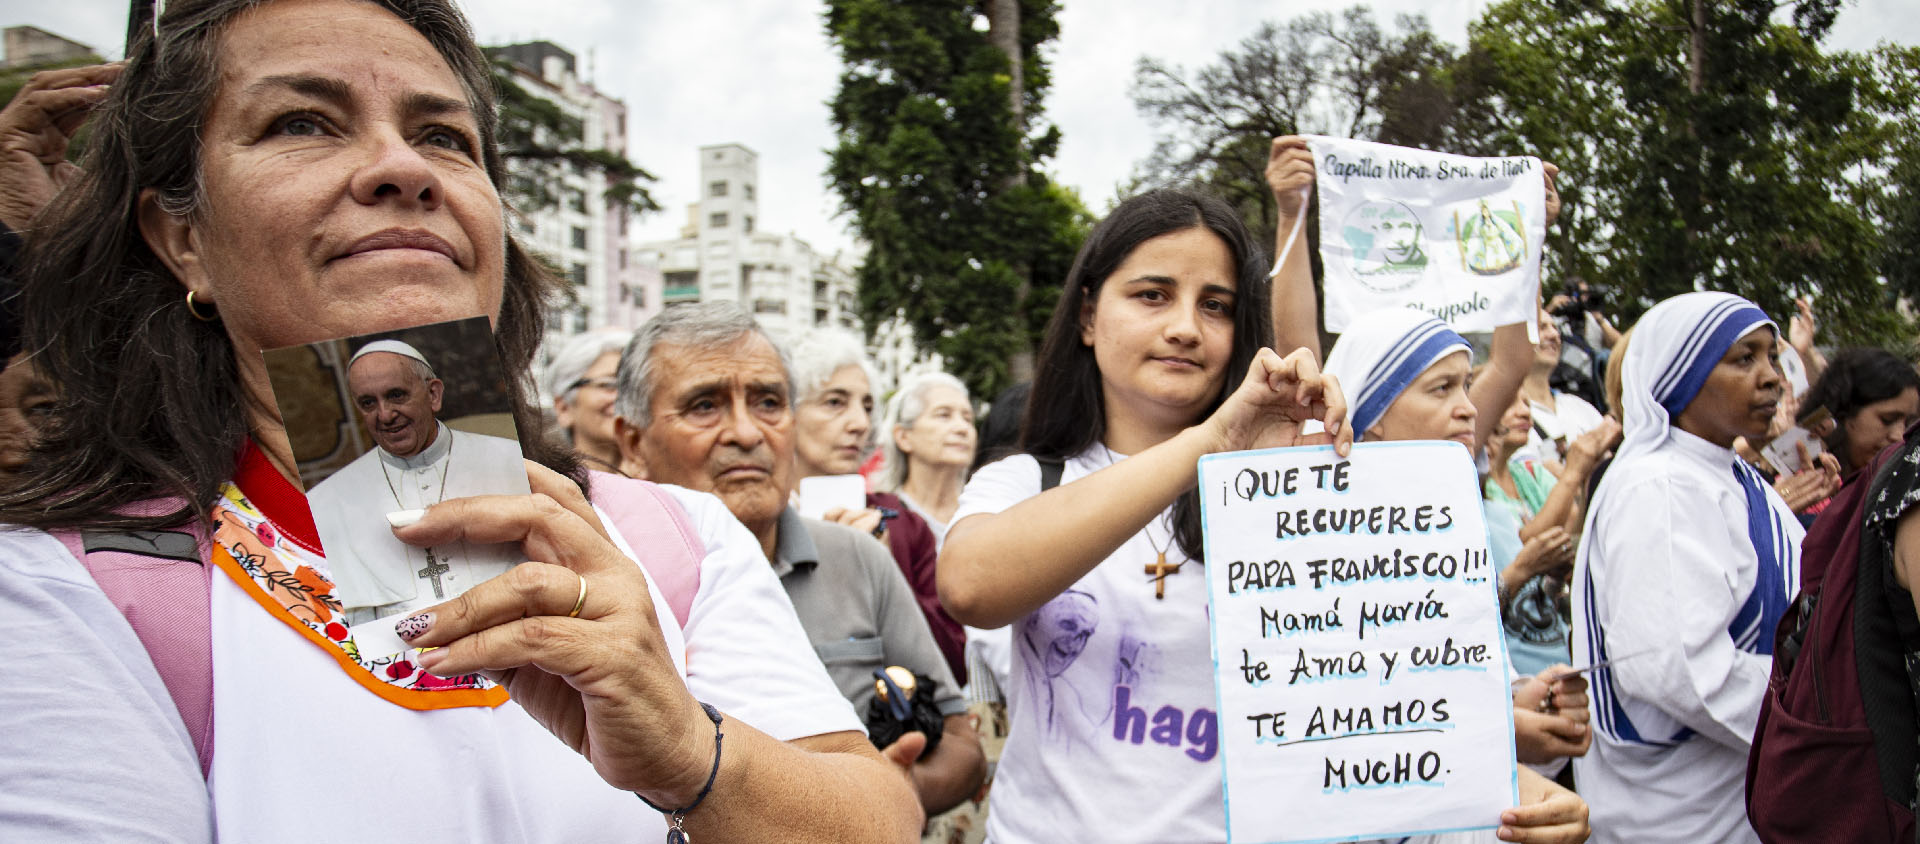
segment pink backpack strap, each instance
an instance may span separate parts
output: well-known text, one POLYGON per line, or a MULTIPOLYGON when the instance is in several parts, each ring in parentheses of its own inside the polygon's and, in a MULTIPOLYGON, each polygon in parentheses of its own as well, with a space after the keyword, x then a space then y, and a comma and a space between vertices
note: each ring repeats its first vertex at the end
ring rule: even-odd
POLYGON ((593 472, 590 483, 592 502, 612 519, 610 529, 618 531, 635 551, 643 555, 641 562, 658 587, 682 628, 688 623, 692 604, 700 583, 700 565, 705 556, 705 548, 687 513, 669 494, 652 483, 609 473, 593 472))
MULTIPOLYGON (((205 526, 196 522, 173 530, 65 530, 52 533, 86 568, 107 597, 120 611, 144 646, 174 702, 196 750, 204 776, 210 769, 214 745, 209 600, 213 567, 206 563, 210 540, 205 526)), ((159 501, 136 505, 137 511, 170 512, 177 502, 159 501)))

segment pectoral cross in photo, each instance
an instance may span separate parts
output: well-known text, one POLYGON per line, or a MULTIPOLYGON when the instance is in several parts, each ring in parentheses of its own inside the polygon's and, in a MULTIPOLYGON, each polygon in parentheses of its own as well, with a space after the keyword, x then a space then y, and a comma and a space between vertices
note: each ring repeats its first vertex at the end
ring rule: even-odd
POLYGON ((445 597, 441 576, 451 571, 450 567, 436 558, 432 548, 427 548, 426 552, 428 561, 426 566, 416 572, 417 577, 429 579, 433 589, 436 600, 441 600, 445 597))

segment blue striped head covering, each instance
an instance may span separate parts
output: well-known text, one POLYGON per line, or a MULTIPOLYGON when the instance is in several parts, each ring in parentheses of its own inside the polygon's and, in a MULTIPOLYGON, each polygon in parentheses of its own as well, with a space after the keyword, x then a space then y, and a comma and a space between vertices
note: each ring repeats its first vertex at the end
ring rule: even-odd
POLYGON ((1373 426, 1413 380, 1440 359, 1457 352, 1471 352, 1467 341, 1443 322, 1420 310, 1396 308, 1366 314, 1339 338, 1328 357, 1325 371, 1336 376, 1349 403, 1348 420, 1357 439, 1373 426))
POLYGON ((1673 420, 1693 401, 1711 372, 1735 341, 1760 326, 1775 326, 1763 311, 1746 299, 1729 293, 1699 292, 1672 297, 1654 306, 1636 323, 1623 360, 1622 418, 1625 435, 1619 454, 1649 450, 1667 441, 1673 420))

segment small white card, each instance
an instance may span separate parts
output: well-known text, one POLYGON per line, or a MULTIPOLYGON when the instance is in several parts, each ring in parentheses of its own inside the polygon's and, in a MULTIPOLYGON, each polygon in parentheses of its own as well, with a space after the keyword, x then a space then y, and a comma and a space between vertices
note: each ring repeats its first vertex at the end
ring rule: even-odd
POLYGON ((858 474, 815 476, 801 479, 798 490, 800 500, 799 507, 802 516, 819 519, 827 512, 836 509, 860 510, 866 508, 865 499, 866 491, 865 478, 858 474))

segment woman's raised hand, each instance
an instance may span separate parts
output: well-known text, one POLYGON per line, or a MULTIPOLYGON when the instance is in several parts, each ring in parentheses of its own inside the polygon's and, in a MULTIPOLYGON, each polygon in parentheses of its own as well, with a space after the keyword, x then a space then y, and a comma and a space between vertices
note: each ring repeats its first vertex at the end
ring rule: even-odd
POLYGON ((1214 451, 1230 451, 1300 445, 1331 444, 1342 457, 1350 452, 1353 436, 1346 423, 1346 400, 1335 377, 1322 373, 1312 353, 1300 348, 1283 358, 1271 349, 1260 348, 1243 382, 1207 421, 1216 436, 1214 451), (1324 431, 1311 434, 1303 433, 1303 425, 1310 420, 1321 421, 1324 431))
POLYGON ((1310 149, 1303 137, 1290 135, 1273 139, 1264 175, 1275 198, 1281 218, 1292 218, 1304 213, 1310 201, 1316 172, 1310 149))
POLYGON ((618 788, 638 792, 660 806, 686 806, 701 789, 713 761, 713 726, 688 691, 663 640, 649 590, 640 568, 612 544, 587 500, 570 480, 528 461, 531 496, 480 496, 446 501, 427 510, 422 520, 393 532, 409 545, 429 546, 458 541, 484 543, 519 542, 529 560, 447 602, 404 620, 397 626, 413 646, 434 648, 419 657, 420 666, 442 677, 480 672, 505 685, 512 699, 569 746, 589 759, 603 779, 618 788))

